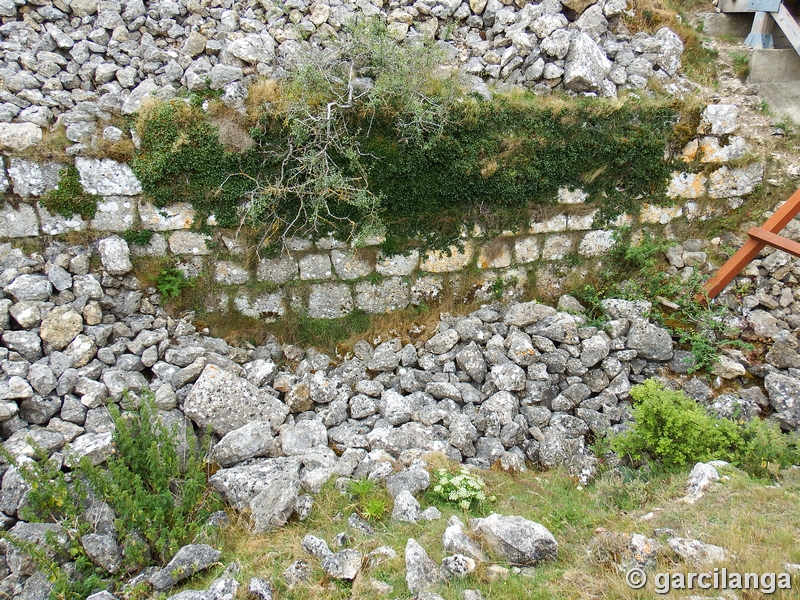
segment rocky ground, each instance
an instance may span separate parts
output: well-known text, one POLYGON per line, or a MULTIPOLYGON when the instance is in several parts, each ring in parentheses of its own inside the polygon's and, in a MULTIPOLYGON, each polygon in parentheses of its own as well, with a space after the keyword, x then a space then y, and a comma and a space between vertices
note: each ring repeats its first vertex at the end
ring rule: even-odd
MULTIPOLYGON (((571 296, 562 296, 556 309, 536 302, 488 305, 464 317, 444 315, 431 338, 411 345, 394 338, 374 346, 364 340, 354 345, 352 357, 339 362, 320 352, 270 342, 257 348, 235 348, 194 328, 191 322, 168 316, 155 289, 143 289, 132 272, 128 245, 114 235, 87 246, 49 245, 43 255, 27 256, 9 244, 0 246, 1 280, 4 298, 0 302, 2 377, 0 383, 3 447, 19 464, 32 459, 36 446, 69 469, 83 456, 100 465, 114 452, 109 402, 134 411, 143 389, 153 389, 160 418, 189 435, 209 429, 214 434, 211 460, 221 467, 209 481, 233 508, 249 512, 252 532, 269 531, 307 513, 315 495, 330 478, 365 478, 388 482, 391 496, 410 504, 401 510, 414 520, 431 516, 415 512, 413 495, 429 486, 429 477, 419 457, 433 450, 472 467, 522 472, 531 466, 563 469, 584 484, 596 476, 597 462, 586 441, 623 429, 631 417, 630 387, 651 377, 660 378, 723 415, 768 416, 788 431, 800 427, 800 357, 797 334, 800 329, 800 263, 780 250, 754 262, 721 301, 731 307, 730 322, 743 338, 765 341, 768 351, 761 357, 728 350, 711 379, 689 374, 693 355, 678 349, 667 330, 647 320, 648 301, 603 300, 607 321, 603 329, 587 325, 583 307, 571 296), (746 295, 732 293, 746 281, 751 285, 746 295)), ((57 525, 31 524, 18 520, 27 490, 15 467, 5 464, 0 498, 3 526, 13 536, 34 542, 57 525)), ((32 599, 44 582, 8 543, 3 594, 32 599)), ((113 535, 99 531, 83 545, 99 566, 111 570, 119 553, 113 535)), ((670 251, 669 259, 675 267, 700 258, 691 241, 670 251)), ((145 575, 156 590, 171 588, 170 565, 145 575)))
POLYGON ((739 111, 740 132, 751 145, 751 151, 756 155, 768 157, 773 166, 768 184, 774 187, 779 187, 788 181, 797 183, 800 176, 800 145, 797 140, 797 128, 787 116, 781 113, 780 107, 769 107, 759 95, 759 84, 749 82, 736 74, 735 56, 746 56, 748 48, 744 44, 744 40, 735 41, 730 39, 704 38, 704 45, 718 53, 716 83, 711 87, 697 87, 692 94, 705 102, 736 105, 739 111))

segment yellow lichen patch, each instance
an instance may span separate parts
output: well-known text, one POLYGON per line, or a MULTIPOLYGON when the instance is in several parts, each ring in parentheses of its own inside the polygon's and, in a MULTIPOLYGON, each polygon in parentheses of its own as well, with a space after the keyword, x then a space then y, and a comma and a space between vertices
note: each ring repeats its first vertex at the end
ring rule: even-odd
POLYGON ((437 273, 457 271, 467 266, 472 258, 474 249, 472 241, 466 241, 461 249, 456 246, 450 246, 447 251, 430 250, 425 253, 420 265, 421 270, 429 272, 437 273))
POLYGON ((681 160, 688 163, 692 162, 696 160, 699 146, 699 143, 697 139, 694 139, 687 144, 682 152, 681 156, 681 160))

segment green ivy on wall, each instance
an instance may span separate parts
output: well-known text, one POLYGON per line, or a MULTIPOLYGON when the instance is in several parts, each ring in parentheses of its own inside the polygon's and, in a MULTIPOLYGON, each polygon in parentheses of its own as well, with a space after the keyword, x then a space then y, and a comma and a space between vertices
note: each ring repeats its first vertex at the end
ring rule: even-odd
MULTIPOLYGON (((525 224, 531 208, 554 203, 559 187, 582 188, 599 210, 598 219, 602 224, 623 213, 636 214, 643 197, 649 202, 663 198, 672 166, 664 154, 681 121, 681 109, 665 101, 631 99, 625 102, 596 99, 545 102, 531 95, 487 102, 469 98, 453 105, 443 128, 413 141, 399 134, 391 114, 357 111, 347 115, 348 148, 357 148, 360 152, 328 156, 344 177, 363 182, 365 193, 380 200, 380 216, 392 246, 402 248, 410 239, 421 239, 429 246, 445 246, 458 238, 463 227, 478 224, 492 231, 525 224)), ((229 151, 220 143, 217 131, 199 107, 177 100, 150 108, 140 115, 137 125, 142 144, 131 166, 158 207, 178 201, 190 202, 201 215, 214 214, 220 226, 238 225, 241 207, 259 194, 286 164, 276 160, 296 135, 278 113, 265 113, 250 132, 257 144, 241 154, 229 151)), ((345 228, 364 218, 357 203, 342 203, 329 221, 331 231, 343 223, 345 238, 353 232, 345 228)), ((273 213, 284 216, 279 222, 291 223, 297 201, 290 192, 271 200, 273 213)), ((301 221, 291 224, 298 234, 308 233, 301 221)))
POLYGON ((599 219, 604 222, 624 213, 636 213, 639 197, 663 197, 671 167, 664 158, 666 142, 676 119, 676 111, 664 105, 630 102, 618 104, 600 100, 583 100, 560 106, 517 104, 502 99, 495 102, 474 102, 461 104, 443 134, 426 145, 399 145, 388 128, 374 131, 364 143, 371 156, 369 172, 372 189, 384 197, 385 218, 391 231, 410 232, 422 223, 432 223, 441 232, 457 238, 460 225, 476 222, 499 229, 527 222, 528 208, 554 203, 559 187, 582 188, 600 208, 599 219))

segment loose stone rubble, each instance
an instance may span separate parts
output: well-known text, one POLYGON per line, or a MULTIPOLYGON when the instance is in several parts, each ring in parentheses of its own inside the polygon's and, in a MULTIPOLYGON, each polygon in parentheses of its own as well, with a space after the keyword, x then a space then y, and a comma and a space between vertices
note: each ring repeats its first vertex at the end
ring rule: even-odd
MULTIPOLYGON (((797 333, 800 329, 800 264, 780 251, 764 253, 719 299, 733 309, 731 321, 744 339, 761 339, 770 344, 764 363, 757 363, 732 350, 727 358, 763 384, 713 394, 726 375, 706 380, 687 374, 692 355, 677 349, 668 331, 644 318, 650 303, 611 299, 602 303, 609 320, 605 329, 587 325, 578 300, 564 295, 556 309, 534 302, 486 305, 467 316, 444 315, 429 339, 403 345, 397 337, 375 344, 357 342, 352 356, 338 361, 315 350, 280 345, 272 340, 256 348, 235 348, 164 312, 156 289, 144 288, 131 273, 129 247, 114 235, 87 246, 52 241, 42 254, 27 256, 7 243, 0 245, 0 341, 0 428, 4 449, 21 463, 32 459, 35 445, 70 468, 83 456, 100 465, 113 453, 112 424, 104 405, 109 402, 131 411, 145 389, 153 390, 160 418, 183 428, 188 436, 209 427, 213 436, 212 457, 220 466, 209 482, 233 508, 250 511, 252 531, 267 531, 308 515, 314 494, 331 479, 368 478, 386 485, 395 502, 393 519, 414 524, 441 517, 436 508, 423 510, 414 496, 431 485, 423 455, 436 451, 471 467, 524 471, 530 463, 542 468, 562 467, 583 483, 596 475, 596 460, 587 446, 588 437, 624 430, 631 418, 630 387, 653 376, 685 392, 719 414, 752 417, 768 411, 784 430, 798 429, 800 417, 797 333), (750 292, 737 304, 731 290, 746 283, 750 292)), ((516 516, 492 515, 465 525, 451 518, 441 544, 451 557, 433 568, 410 540, 405 559, 422 561, 408 570, 418 591, 443 578, 463 576, 490 554, 523 566, 554 558, 558 543, 544 527, 516 516)), ((15 468, 3 463, 0 490, 0 526, 25 540, 58 526, 25 523, 18 518, 26 499, 26 485, 15 468)), ((332 553, 324 540, 309 540, 304 546, 330 577, 351 580, 371 558, 346 549, 332 553)), ((214 549, 199 546, 181 550, 171 566, 148 576, 158 590, 217 560, 214 549)), ((113 535, 101 525, 111 518, 94 520, 96 529, 81 540, 94 563, 112 573, 119 566, 119 549, 113 535)), ((4 546, 10 573, 0 581, 0 592, 11 596, 43 584, 40 578, 11 558, 13 546, 4 546)), ((676 537, 668 545, 692 562, 723 560, 719 552, 676 537)), ((713 465, 698 466, 687 491, 695 499, 714 478, 713 465)), ((690 240, 669 256, 676 269, 697 257, 700 248, 690 240)), ((624 540, 636 561, 646 560, 648 540, 624 540)), ((347 522, 353 531, 375 532, 354 513, 347 522)), ((307 576, 307 566, 297 565, 285 577, 297 580, 307 576)), ((254 586, 267 598, 269 587, 255 581, 254 586)))
POLYGON ((556 89, 614 97, 619 89, 644 89, 651 77, 679 92, 693 87, 678 75, 683 44, 675 33, 664 27, 654 35, 629 33, 621 19, 628 6, 624 0, 599 0, 577 4, 549 0, 530 4, 492 0, 395 0, 386 4, 379 0, 292 2, 214 0, 200 3, 195 0, 104 0, 46 3, 4 2, 0 8, 0 82, 0 148, 19 151, 40 142, 43 128, 54 123, 64 126, 72 155, 81 155, 102 140, 117 141, 126 133, 108 123, 112 117, 135 114, 149 96, 168 99, 186 91, 221 90, 221 100, 233 109, 242 109, 248 86, 259 77, 281 78, 314 50, 328 47, 359 19, 374 18, 386 23, 391 38, 411 44, 434 39, 446 52, 450 66, 458 68, 467 86, 483 96, 490 96, 487 84, 519 85, 541 94, 556 89))

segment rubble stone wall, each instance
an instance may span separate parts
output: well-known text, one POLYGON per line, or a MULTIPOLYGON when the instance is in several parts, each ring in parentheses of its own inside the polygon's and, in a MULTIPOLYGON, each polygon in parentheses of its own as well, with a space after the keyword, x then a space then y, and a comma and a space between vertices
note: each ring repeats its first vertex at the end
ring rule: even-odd
POLYGON ((486 0, 355 0, 285 0, 159 0, 145 3, 141 0, 56 0, 52 2, 4 0, 0 6, 0 145, 19 150, 41 141, 41 128, 56 124, 64 127, 74 155, 81 155, 93 140, 120 136, 119 129, 105 130, 111 117, 135 114, 147 96, 169 99, 182 91, 221 90, 223 102, 234 108, 242 108, 248 86, 259 77, 281 78, 314 48, 327 47, 360 18, 375 18, 386 22, 389 34, 399 42, 434 39, 446 49, 451 67, 460 69, 466 85, 481 95, 490 96, 488 85, 519 85, 542 93, 557 89, 615 97, 618 89, 645 89, 652 78, 676 91, 692 86, 678 75, 683 44, 677 35, 665 27, 654 35, 629 33, 620 19, 627 8, 627 0, 545 0, 541 2, 486 0))
MULTIPOLYGON (((527 228, 491 238, 477 228, 467 232, 447 251, 413 251, 405 255, 383 255, 376 238, 370 247, 355 249, 331 237, 316 239, 290 239, 283 254, 253 262, 245 260, 246 248, 234 231, 215 228, 213 219, 199 224, 191 206, 180 204, 157 208, 142 195, 141 185, 128 165, 105 159, 76 158, 74 163, 85 191, 101 197, 94 219, 87 220, 76 214, 69 218, 50 213, 38 200, 57 185, 62 164, 36 162, 20 157, 8 157, 0 181, 7 200, 0 210, 0 238, 50 237, 76 232, 119 233, 138 228, 155 232, 147 246, 131 246, 133 256, 172 256, 187 276, 209 275, 220 290, 210 310, 228 310, 231 306, 246 315, 267 320, 279 319, 290 308, 317 318, 338 318, 357 308, 373 314, 435 301, 452 292, 479 299, 517 299, 534 277, 540 290, 558 295, 566 274, 587 272, 592 261, 601 261, 614 243, 614 228, 630 226, 635 232, 645 228, 674 239, 678 223, 691 225, 743 206, 746 197, 764 180, 764 165, 757 162, 735 168, 725 163, 742 160, 749 143, 737 133, 737 107, 730 105, 711 105, 704 111, 697 135, 683 151, 687 171, 675 171, 667 191, 671 206, 642 198, 639 215, 620 215, 610 227, 600 228, 595 223, 597 208, 581 189, 561 189, 544 216, 532 217, 527 228), (200 226, 211 227, 211 234, 197 232, 200 226)), ((696 269, 711 269, 711 265, 689 259, 680 269, 687 278, 696 269)))
MULTIPOLYGON (((430 485, 424 456, 432 450, 475 467, 522 471, 532 464, 542 468, 562 467, 582 483, 595 477, 598 463, 587 443, 612 431, 623 431, 632 417, 630 387, 654 376, 693 397, 719 416, 743 418, 769 413, 786 431, 800 427, 800 355, 796 335, 800 325, 799 262, 779 250, 751 264, 748 282, 756 284, 754 295, 730 304, 743 334, 769 339, 773 347, 762 364, 739 353, 724 355, 713 380, 689 374, 692 354, 677 349, 669 331, 645 318, 651 303, 608 299, 601 305, 608 320, 602 329, 588 325, 579 301, 562 295, 556 308, 534 302, 489 303, 467 316, 443 315, 433 335, 404 344, 399 338, 354 344, 351 356, 340 359, 271 340, 256 348, 236 348, 197 329, 188 319, 168 316, 155 289, 144 288, 133 274, 130 248, 115 234, 88 246, 51 240, 41 253, 29 254, 0 242, 0 436, 4 450, 20 466, 43 454, 70 470, 83 458, 100 466, 114 453, 114 423, 106 405, 114 404, 124 413, 137 410, 145 390, 152 390, 159 420, 186 438, 211 430, 211 460, 221 467, 208 481, 234 509, 250 511, 253 532, 262 532, 308 516, 316 495, 330 479, 368 479, 385 484, 396 499, 392 518, 415 522, 438 518, 436 511, 403 508, 402 489, 412 494, 430 485), (751 385, 753 374, 765 385, 751 385)), ((63 532, 58 524, 28 524, 21 518, 29 504, 29 486, 17 466, 0 462, 0 528, 21 540, 35 542, 47 531, 63 532)), ((51 588, 42 574, 17 557, 22 550, 11 543, 0 545, 0 592, 11 598, 45 597, 51 588)), ((98 501, 108 520, 90 519, 93 534, 80 539, 97 566, 115 574, 120 542, 101 527, 114 517, 113 508, 98 501)), ((670 255, 673 265, 700 254, 695 244, 685 244, 670 255)), ((145 573, 154 586, 170 587, 161 581, 176 570, 172 564, 145 573)), ((178 553, 196 551, 208 546, 189 546, 178 553)), ((204 565, 219 558, 215 550, 204 565)))

